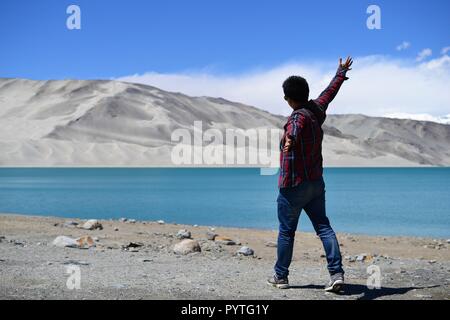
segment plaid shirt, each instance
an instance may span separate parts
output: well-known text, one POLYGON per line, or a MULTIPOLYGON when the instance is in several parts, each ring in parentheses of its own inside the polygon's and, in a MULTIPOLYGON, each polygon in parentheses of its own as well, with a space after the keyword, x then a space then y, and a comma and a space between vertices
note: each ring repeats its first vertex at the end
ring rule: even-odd
POLYGON ((311 100, 300 109, 294 110, 284 127, 284 134, 280 144, 280 172, 278 184, 278 188, 294 187, 306 180, 316 180, 321 178, 323 173, 322 143, 323 137, 323 131, 321 127, 326 117, 326 111, 329 104, 334 98, 339 90, 343 82, 348 79, 346 76, 346 69, 339 67, 335 76, 329 85, 320 95, 317 99, 311 100), (292 145, 289 151, 285 152, 282 150, 287 137, 291 137, 292 145))

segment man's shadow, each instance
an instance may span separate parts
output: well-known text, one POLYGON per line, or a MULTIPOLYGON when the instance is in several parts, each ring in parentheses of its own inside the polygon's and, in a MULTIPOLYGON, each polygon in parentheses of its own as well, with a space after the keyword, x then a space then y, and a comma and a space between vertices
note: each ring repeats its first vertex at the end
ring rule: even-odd
MULTIPOLYGON (((356 299, 359 300, 372 300, 381 297, 401 294, 405 294, 410 291, 416 289, 426 289, 439 287, 439 285, 430 286, 426 287, 402 287, 398 288, 382 287, 378 289, 375 288, 373 289, 368 288, 366 285, 354 284, 350 284, 346 283, 342 292, 336 293, 337 296, 361 296, 356 299)), ((309 284, 311 285, 306 285, 290 286, 289 289, 312 289, 323 290, 324 286, 309 284)))

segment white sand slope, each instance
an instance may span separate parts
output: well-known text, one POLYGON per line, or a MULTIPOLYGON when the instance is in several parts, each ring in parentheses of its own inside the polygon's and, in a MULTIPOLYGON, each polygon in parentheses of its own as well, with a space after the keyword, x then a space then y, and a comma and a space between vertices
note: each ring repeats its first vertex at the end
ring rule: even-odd
MULTIPOLYGON (((215 128, 223 132, 228 128, 250 129, 255 128, 282 128, 285 119, 256 108, 218 98, 202 97, 191 97, 178 93, 167 92, 151 86, 113 81, 99 80, 82 81, 76 80, 36 81, 21 79, 0 79, 0 166, 174 166, 170 156, 175 143, 170 140, 173 130, 183 128, 192 132, 194 121, 202 121, 204 130, 215 128)), ((430 122, 368 117, 360 115, 330 115, 326 122, 324 148, 325 166, 383 166, 450 165, 450 126, 430 122)))

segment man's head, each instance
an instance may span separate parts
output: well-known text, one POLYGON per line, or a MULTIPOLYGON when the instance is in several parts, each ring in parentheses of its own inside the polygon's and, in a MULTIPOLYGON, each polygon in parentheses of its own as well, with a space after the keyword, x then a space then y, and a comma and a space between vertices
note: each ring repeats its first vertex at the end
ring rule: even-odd
POLYGON ((307 81, 303 77, 297 76, 291 76, 285 80, 282 85, 285 97, 285 99, 288 103, 294 109, 307 102, 309 98, 309 87, 307 81))

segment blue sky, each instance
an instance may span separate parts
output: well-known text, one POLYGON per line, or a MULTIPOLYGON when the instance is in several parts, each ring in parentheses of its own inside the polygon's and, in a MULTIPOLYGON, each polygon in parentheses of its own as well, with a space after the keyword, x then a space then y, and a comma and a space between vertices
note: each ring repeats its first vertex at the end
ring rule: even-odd
POLYGON ((352 55, 356 59, 349 78, 334 103, 329 113, 360 113, 376 116, 407 117, 440 121, 445 116, 450 123, 450 18, 450 1, 446 0, 375 0, 310 1, 218 0, 121 0, 0 0, 0 77, 15 77, 37 79, 115 79, 152 85, 166 90, 182 92, 191 95, 203 95, 220 97, 253 105, 277 114, 288 114, 290 110, 283 99, 280 84, 288 75, 299 74, 309 80, 312 96, 317 95, 329 83, 339 56, 352 55), (381 8, 381 30, 369 30, 366 25, 367 9, 373 3, 381 8), (81 30, 67 30, 67 6, 75 4, 81 8, 81 30))
POLYGON ((0 76, 45 79, 80 78, 84 79, 116 77, 145 72, 170 73, 189 70, 211 70, 217 73, 228 74, 238 73, 257 68, 268 68, 292 61, 302 62, 332 60, 341 55, 366 56, 377 54, 413 59, 422 48, 429 48, 436 52, 449 45, 450 13, 450 1, 445 0, 415 1, 366 1, 362 0, 332 1, 316 1, 194 0, 190 1, 156 0, 107 1, 103 0, 28 0, 1 0, 0 5, 0 76), (81 6, 82 30, 67 30, 66 25, 66 8, 72 3, 81 6), (366 8, 371 4, 380 5, 382 16, 382 30, 370 30, 366 28, 366 8), (412 43, 409 50, 398 51, 394 48, 404 41, 412 43))

